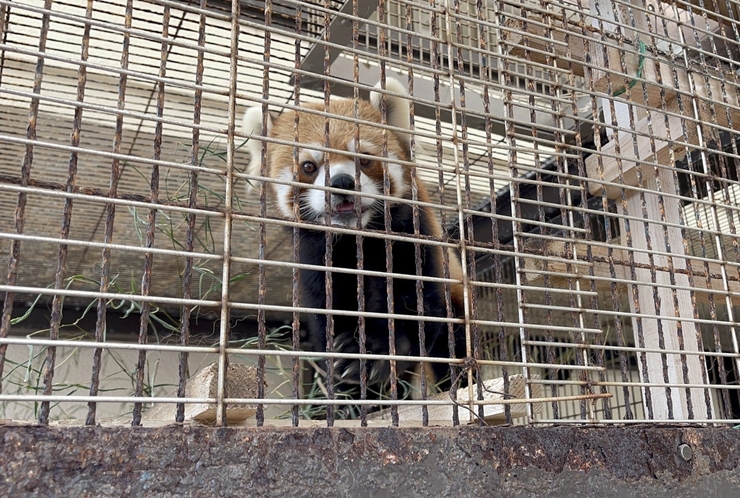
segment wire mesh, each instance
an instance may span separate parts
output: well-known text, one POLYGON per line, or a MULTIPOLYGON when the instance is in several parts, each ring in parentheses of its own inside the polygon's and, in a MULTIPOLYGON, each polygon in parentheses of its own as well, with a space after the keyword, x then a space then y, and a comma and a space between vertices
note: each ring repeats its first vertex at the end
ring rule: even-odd
POLYGON ((739 349, 735 306, 740 289, 740 247, 737 236, 738 194, 738 3, 638 0, 474 1, 463 0, 297 1, 48 0, 19 2, 0 0, 0 210, 0 249, 8 262, 0 324, 0 418, 54 423, 72 418, 86 424, 208 421, 219 425, 339 423, 371 425, 623 423, 648 422, 738 423, 740 419, 739 349), (256 108, 258 127, 242 126, 242 116, 256 108), (341 209, 344 217, 311 217, 309 208, 327 213, 341 209))

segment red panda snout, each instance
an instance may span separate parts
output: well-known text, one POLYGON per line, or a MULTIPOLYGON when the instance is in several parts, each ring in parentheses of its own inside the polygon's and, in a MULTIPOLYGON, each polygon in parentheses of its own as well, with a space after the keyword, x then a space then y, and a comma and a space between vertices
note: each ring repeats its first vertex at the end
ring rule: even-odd
MULTIPOLYGON (((382 206, 376 198, 360 195, 359 193, 377 195, 382 193, 382 182, 364 172, 360 166, 359 176, 360 184, 356 183, 356 169, 354 160, 348 158, 329 163, 329 187, 340 191, 332 190, 329 194, 329 216, 332 224, 348 227, 357 227, 358 209, 360 213, 360 227, 366 227, 376 212, 382 212, 382 206)), ((307 188, 302 195, 301 210, 302 218, 307 221, 326 222, 326 190, 307 188)), ((327 175, 326 168, 322 166, 317 170, 312 183, 318 187, 326 186, 327 175)))

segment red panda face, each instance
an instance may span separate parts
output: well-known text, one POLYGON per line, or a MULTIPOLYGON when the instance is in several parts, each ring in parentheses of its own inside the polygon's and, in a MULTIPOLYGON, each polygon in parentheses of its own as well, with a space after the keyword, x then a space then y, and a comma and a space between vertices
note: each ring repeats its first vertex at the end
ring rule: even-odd
MULTIPOLYGON (((383 220, 383 201, 371 196, 385 195, 384 182, 389 186, 387 192, 391 197, 405 198, 410 195, 410 172, 408 166, 401 165, 397 161, 408 162, 410 158, 408 139, 405 135, 389 130, 384 133, 382 129, 366 123, 381 123, 381 114, 376 105, 380 99, 376 93, 373 102, 358 101, 359 135, 359 142, 355 141, 355 122, 329 117, 328 147, 332 152, 320 151, 326 145, 325 120, 323 116, 301 111, 285 111, 268 126, 269 137, 294 143, 294 126, 296 114, 298 118, 298 135, 296 145, 285 145, 269 142, 267 148, 268 175, 279 182, 300 182, 301 187, 271 182, 274 199, 282 215, 289 219, 295 219, 296 189, 299 202, 297 211, 300 221, 326 223, 328 217, 331 224, 353 228, 358 226, 365 227, 375 218, 383 220), (383 158, 383 144, 386 143, 387 159, 383 158), (354 152, 372 157, 356 158, 354 152), (328 187, 335 189, 328 193, 320 187, 328 187), (293 155, 297 151, 298 161, 293 155)), ((392 126, 404 125, 408 120, 408 103, 397 97, 387 97, 388 123, 392 126), (395 124, 393 118, 405 111, 405 120, 395 124)), ((355 102, 348 99, 331 100, 329 114, 355 119, 355 102)), ((249 171, 259 175, 261 143, 257 140, 249 140, 254 143, 249 171)), ((251 112, 252 129, 261 130, 262 113, 260 108, 252 108, 245 117, 245 129, 251 112)), ((324 104, 308 104, 303 108, 324 111, 324 104)), ((394 81, 390 85, 401 85, 394 81)))

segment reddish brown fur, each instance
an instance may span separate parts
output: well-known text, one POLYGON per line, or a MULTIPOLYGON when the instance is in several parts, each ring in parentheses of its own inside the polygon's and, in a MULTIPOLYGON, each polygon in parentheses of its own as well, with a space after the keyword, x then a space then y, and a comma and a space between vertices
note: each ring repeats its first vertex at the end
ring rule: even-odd
MULTIPOLYGON (((317 143, 325 146, 325 119, 323 115, 300 111, 283 112, 274 122, 270 135, 285 140, 295 138, 294 127, 296 113, 299 117, 297 142, 301 144, 317 143)), ((396 155, 400 161, 407 162, 411 160, 409 146, 394 133, 362 122, 359 126, 359 139, 375 144, 380 144, 387 143, 387 151, 396 155)), ((276 178, 286 169, 292 173, 295 167, 293 146, 270 143, 267 148, 270 177, 276 178)), ((345 150, 348 143, 355 137, 356 123, 332 117, 329 120, 329 149, 345 150)), ((347 99, 338 99, 330 101, 329 114, 351 117, 355 117, 355 101, 347 99)), ((358 120, 365 122, 381 123, 381 113, 367 101, 361 99, 358 103, 358 120)), ((442 238, 442 230, 436 217, 428 207, 419 207, 421 223, 425 223, 436 239, 442 238)), ((452 303, 459 314, 463 309, 463 287, 461 283, 454 283, 451 288, 452 303)), ((450 279, 462 281, 462 269, 456 254, 449 254, 450 279)), ((375 161, 373 168, 364 172, 381 183, 383 179, 382 161, 375 161)), ((417 199, 422 202, 429 203, 430 199, 423 181, 417 181, 417 199)), ((352 160, 352 156, 335 153, 328 153, 329 162, 348 159, 352 160)), ((323 103, 304 104, 303 108, 311 110, 324 111, 325 107, 323 103)), ((404 179, 407 185, 411 185, 411 167, 404 166, 404 179)), ((438 259, 438 268, 443 268, 443 259, 442 248, 433 251, 438 259)), ((412 196, 411 188, 407 188, 400 197, 411 200, 412 196)), ((364 150, 360 152, 382 156, 382 150, 364 150)), ((298 181, 310 183, 311 179, 299 172, 298 181)), ((391 195, 398 194, 392 186, 391 195)), ((293 200, 292 195, 288 202, 292 206, 293 200)), ((299 162, 306 158, 300 157, 299 162)))

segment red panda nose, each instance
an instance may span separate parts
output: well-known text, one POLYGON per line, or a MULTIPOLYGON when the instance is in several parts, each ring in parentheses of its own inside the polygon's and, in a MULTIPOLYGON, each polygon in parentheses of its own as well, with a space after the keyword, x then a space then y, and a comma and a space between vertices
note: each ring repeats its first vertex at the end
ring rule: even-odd
POLYGON ((330 187, 334 188, 352 191, 355 189, 355 182, 353 177, 347 174, 339 174, 331 178, 330 183, 330 187))

